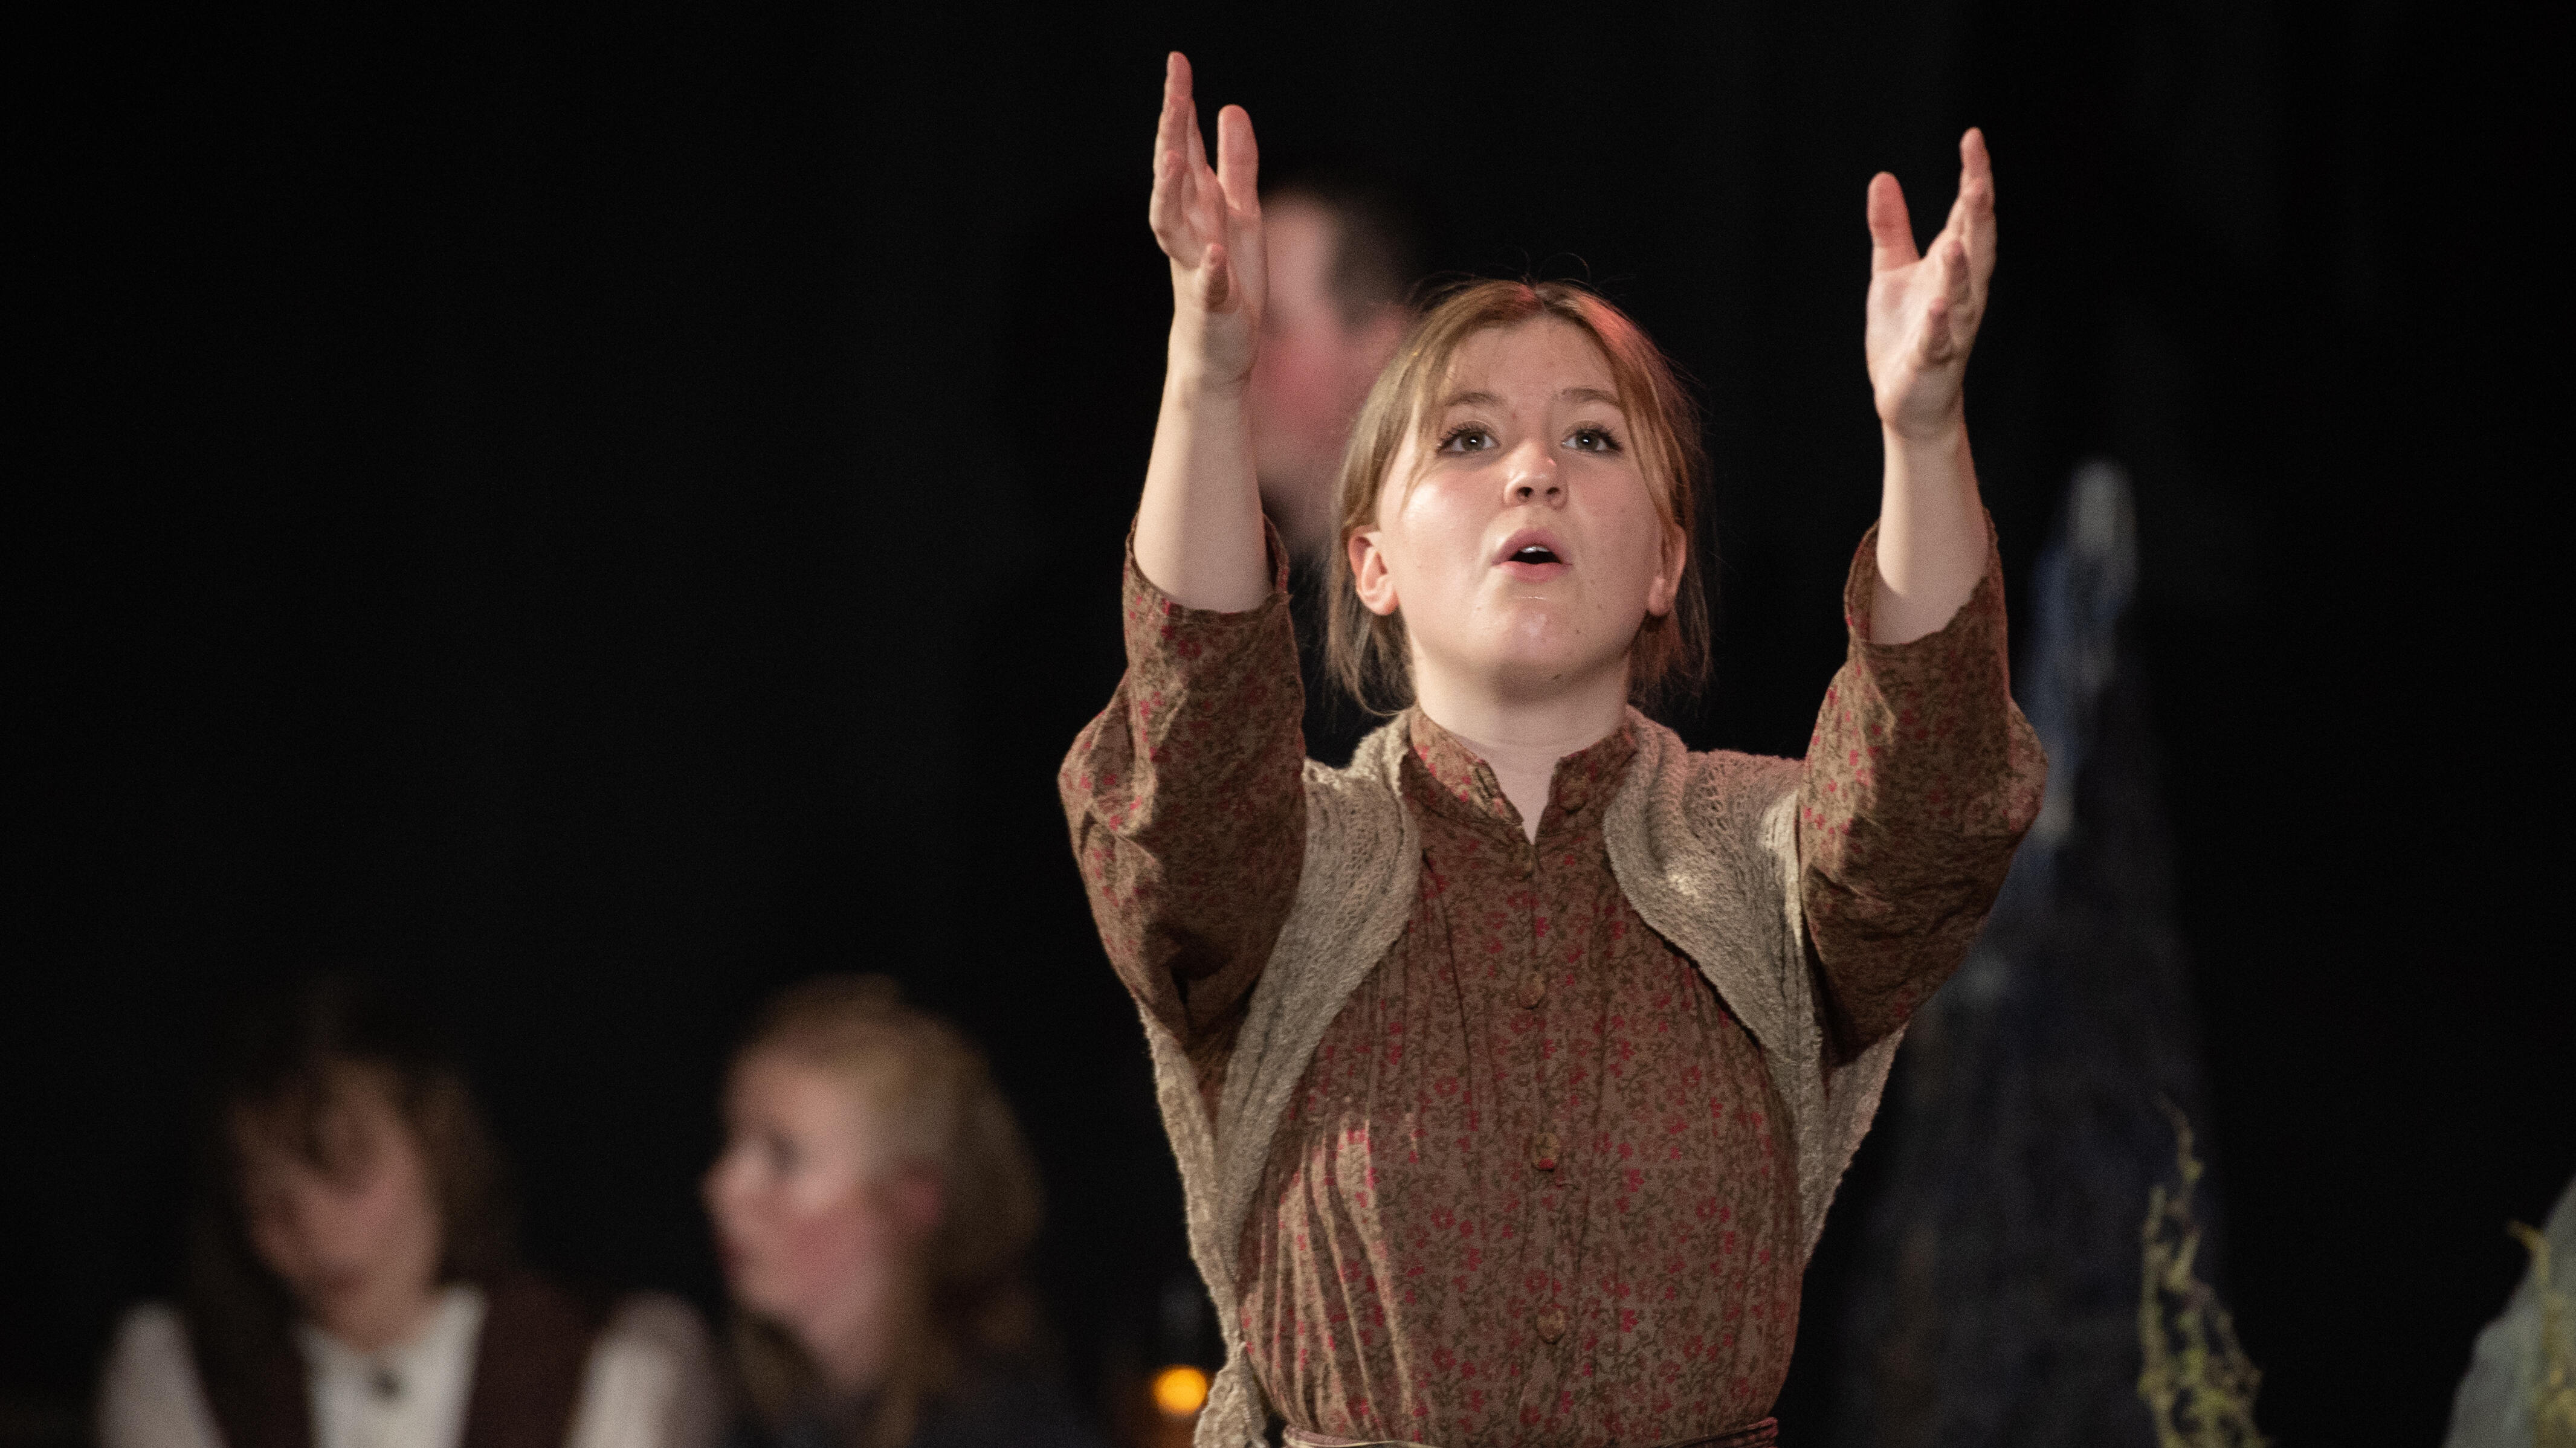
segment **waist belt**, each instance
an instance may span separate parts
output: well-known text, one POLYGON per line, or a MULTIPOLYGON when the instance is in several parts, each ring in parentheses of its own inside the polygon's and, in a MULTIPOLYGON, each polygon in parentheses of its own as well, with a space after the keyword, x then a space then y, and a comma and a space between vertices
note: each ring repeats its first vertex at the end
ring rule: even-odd
MULTIPOLYGON (((1771 1448, 1778 1443, 1777 1418, 1767 1418, 1748 1428, 1718 1435, 1669 1440, 1650 1448, 1771 1448)), ((1283 1436, 1287 1448, 1427 1448, 1431 1446, 1403 1440, 1347 1438, 1309 1432, 1292 1426, 1285 1429, 1283 1436)))

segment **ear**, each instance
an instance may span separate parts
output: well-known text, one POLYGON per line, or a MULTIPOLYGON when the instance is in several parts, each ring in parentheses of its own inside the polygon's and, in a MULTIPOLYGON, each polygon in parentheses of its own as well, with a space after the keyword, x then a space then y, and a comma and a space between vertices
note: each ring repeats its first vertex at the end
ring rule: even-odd
POLYGON ((1379 530, 1371 529, 1352 533, 1346 541, 1355 590, 1364 607, 1380 617, 1392 615, 1399 605, 1396 587, 1388 569, 1385 555, 1379 545, 1379 530))
POLYGON ((1663 569, 1650 581, 1646 604, 1648 616, 1661 618, 1670 614, 1675 604, 1680 583, 1689 561, 1689 539, 1679 528, 1669 529, 1663 552, 1663 569))

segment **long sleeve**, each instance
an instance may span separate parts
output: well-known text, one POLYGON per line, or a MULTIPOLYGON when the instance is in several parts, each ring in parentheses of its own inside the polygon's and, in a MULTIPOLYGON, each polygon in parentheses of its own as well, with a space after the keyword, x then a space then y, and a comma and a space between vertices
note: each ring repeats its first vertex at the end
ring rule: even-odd
POLYGON ((1274 534, 1269 545, 1277 578, 1271 598, 1252 611, 1230 614, 1184 608, 1152 585, 1129 557, 1122 596, 1128 668, 1109 704, 1078 737, 1058 776, 1075 854, 1108 956, 1130 992, 1197 1057, 1224 1046, 1277 940, 1297 888, 1304 848, 1302 697, 1281 549, 1274 534))
POLYGON ((1980 929, 2041 799, 2047 763, 2036 735, 2010 697, 2004 593, 1990 526, 1986 576, 1942 630, 1904 645, 1870 643, 1870 609, 1877 583, 1875 527, 1861 542, 1845 588, 1848 658, 1829 686, 1807 754, 1799 814, 1801 896, 1839 1050, 1854 1053, 1900 1027, 1962 961, 1980 929))

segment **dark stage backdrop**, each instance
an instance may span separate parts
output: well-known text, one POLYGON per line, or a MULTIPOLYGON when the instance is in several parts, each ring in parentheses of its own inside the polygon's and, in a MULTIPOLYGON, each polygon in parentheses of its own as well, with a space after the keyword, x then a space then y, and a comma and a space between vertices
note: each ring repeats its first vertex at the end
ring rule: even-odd
MULTIPOLYGON (((1029 1122, 1054 1196, 1043 1278, 1078 1386, 1157 1346, 1159 1293, 1185 1256, 1136 1021, 1092 940, 1051 787, 1055 761, 1116 677, 1116 562, 1153 418, 1167 290, 1142 218, 1160 54, 1187 47, 1209 100, 1248 103, 1274 160, 1372 165, 1417 199, 1440 267, 1589 277, 1637 314, 1705 386, 1715 467, 1717 673, 1692 741, 1794 754, 1841 648, 1836 588, 1874 505, 1878 448, 1860 361, 1864 181, 1894 168, 1928 226, 1949 200, 1958 130, 1987 126, 2000 169, 2003 261, 1969 393, 1980 464, 2016 591, 2078 462, 2113 457, 2135 476, 2144 584, 2132 624, 2175 842, 2176 888, 2210 1075, 2207 1144, 2232 1243, 2221 1273, 2283 1441, 2430 1441, 2477 1327, 2521 1270, 2503 1223, 2538 1218, 2575 1164, 2567 952, 2548 921, 2564 792, 2548 682, 2561 671, 2563 536, 2538 527, 2567 470, 2541 436, 2565 368, 2529 366, 2535 292, 2566 270, 2526 240, 2529 188, 2497 151, 2542 113, 2502 60, 2537 48, 2449 6, 2368 5, 2334 18, 2246 4, 1766 4, 1569 9, 1521 24, 1472 8, 1189 6, 1120 21, 931 5, 812 21, 719 6, 672 18, 351 21, 104 13, 18 43, 22 342, 13 495, 16 760, 0 1072, 0 1431, 28 1440, 70 1433, 114 1313, 173 1281, 184 1089, 210 1012, 246 985, 318 964, 367 963, 428 982, 467 1042, 519 1175, 533 1255, 580 1279, 716 1295, 696 1194, 725 1044, 763 993, 813 970, 883 970, 981 1036, 1029 1122)), ((1784 1419, 1798 1439, 1822 1435, 1854 1211, 1820 1255, 1784 1419)))

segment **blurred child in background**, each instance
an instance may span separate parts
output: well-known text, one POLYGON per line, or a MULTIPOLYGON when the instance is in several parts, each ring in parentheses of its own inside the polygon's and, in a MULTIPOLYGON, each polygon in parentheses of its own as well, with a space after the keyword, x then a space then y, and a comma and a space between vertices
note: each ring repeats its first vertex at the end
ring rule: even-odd
POLYGON ((691 1309, 667 1296, 630 1296, 603 1313, 516 1263, 497 1156, 461 1071, 416 1013, 353 981, 323 978, 251 1008, 228 1040, 203 1118, 182 1303, 139 1305, 122 1322, 104 1374, 98 1421, 103 1448, 705 1448, 717 1427, 715 1384, 705 1335, 691 1309))

